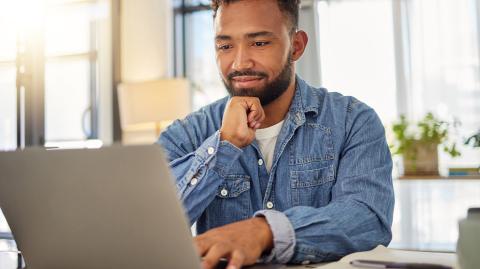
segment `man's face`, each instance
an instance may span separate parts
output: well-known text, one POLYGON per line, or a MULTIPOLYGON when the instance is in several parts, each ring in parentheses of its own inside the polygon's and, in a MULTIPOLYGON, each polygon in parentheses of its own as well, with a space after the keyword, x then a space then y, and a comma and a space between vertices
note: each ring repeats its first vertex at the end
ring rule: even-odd
POLYGON ((220 70, 222 80, 231 96, 249 96, 258 97, 263 105, 267 105, 284 93, 290 84, 293 72, 292 68, 290 31, 291 25, 279 8, 276 0, 243 0, 219 7, 215 21, 215 29, 216 33, 215 42, 217 64, 220 70))

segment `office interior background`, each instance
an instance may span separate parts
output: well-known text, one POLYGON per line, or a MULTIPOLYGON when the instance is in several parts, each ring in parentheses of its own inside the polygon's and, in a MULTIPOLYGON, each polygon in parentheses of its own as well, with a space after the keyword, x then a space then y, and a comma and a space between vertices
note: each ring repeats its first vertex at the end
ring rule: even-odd
MULTIPOLYGON (((0 151, 6 151, 33 146, 71 148, 94 148, 115 143, 153 143, 161 130, 178 115, 183 115, 227 95, 215 64, 212 13, 207 0, 0 0, 0 151), (120 90, 157 87, 163 90, 161 105, 144 112, 139 120, 134 120, 127 101, 120 90)), ((394 217, 392 247, 425 250, 454 251, 458 233, 457 225, 469 207, 480 206, 480 176, 450 177, 452 169, 477 169, 480 165, 480 148, 464 142, 480 131, 480 0, 302 0, 300 28, 309 34, 309 43, 305 54, 297 64, 297 73, 311 84, 356 97, 374 108, 383 122, 389 143, 395 143, 395 133, 391 127, 404 115, 411 122, 421 121, 428 112, 449 124, 449 143, 454 143, 461 156, 453 158, 438 147, 439 176, 434 179, 420 176, 408 179, 402 178, 403 162, 401 156, 395 156, 394 183, 397 198, 394 217)), ((0 213, 0 233, 7 236, 10 231, 7 222, 0 213)), ((0 250, 14 247, 14 242, 0 240, 0 250)), ((144 96, 138 100, 151 99, 144 96)))

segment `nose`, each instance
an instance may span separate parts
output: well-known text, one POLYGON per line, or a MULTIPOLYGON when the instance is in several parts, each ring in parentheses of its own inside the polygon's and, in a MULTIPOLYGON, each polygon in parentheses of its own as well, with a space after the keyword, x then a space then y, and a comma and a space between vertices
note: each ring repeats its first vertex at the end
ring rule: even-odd
POLYGON ((238 71, 249 69, 253 68, 253 61, 250 54, 248 50, 249 49, 244 46, 239 46, 235 52, 234 60, 232 65, 232 69, 238 71))

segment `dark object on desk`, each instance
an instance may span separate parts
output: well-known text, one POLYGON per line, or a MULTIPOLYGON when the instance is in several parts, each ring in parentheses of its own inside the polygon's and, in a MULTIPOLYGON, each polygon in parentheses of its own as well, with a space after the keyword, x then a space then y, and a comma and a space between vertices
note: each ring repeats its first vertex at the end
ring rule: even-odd
POLYGON ((461 268, 466 269, 478 269, 480 262, 480 257, 478 254, 478 250, 480 247, 480 208, 470 208, 468 211, 467 218, 463 219, 459 221, 459 235, 457 245, 458 261, 461 268))
POLYGON ((286 269, 286 267, 285 265, 273 264, 259 264, 251 266, 243 267, 241 268, 250 269, 286 269))
POLYGON ((407 269, 452 269, 452 267, 435 264, 421 263, 404 263, 384 261, 364 260, 355 260, 350 262, 351 265, 356 267, 365 268, 384 268, 407 269))
POLYGON ((469 208, 468 211, 468 216, 472 216, 473 218, 473 214, 480 214, 480 208, 469 208))
MULTIPOLYGON (((254 264, 256 265, 248 266, 244 266, 241 268, 248 269, 285 269, 286 267, 285 265, 277 264, 254 264)), ((228 265, 228 262, 229 261, 221 259, 220 261, 215 268, 216 269, 226 269, 228 265)))

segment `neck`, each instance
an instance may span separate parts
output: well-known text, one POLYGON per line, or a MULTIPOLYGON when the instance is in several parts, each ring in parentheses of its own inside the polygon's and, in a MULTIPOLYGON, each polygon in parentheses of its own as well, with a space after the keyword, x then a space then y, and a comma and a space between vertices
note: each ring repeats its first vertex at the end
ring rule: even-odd
POLYGON ((293 73, 293 77, 290 84, 285 92, 279 97, 269 104, 263 108, 265 113, 265 119, 259 128, 267 128, 272 126, 282 121, 285 117, 288 112, 295 93, 296 84, 296 80, 295 73, 293 73))

